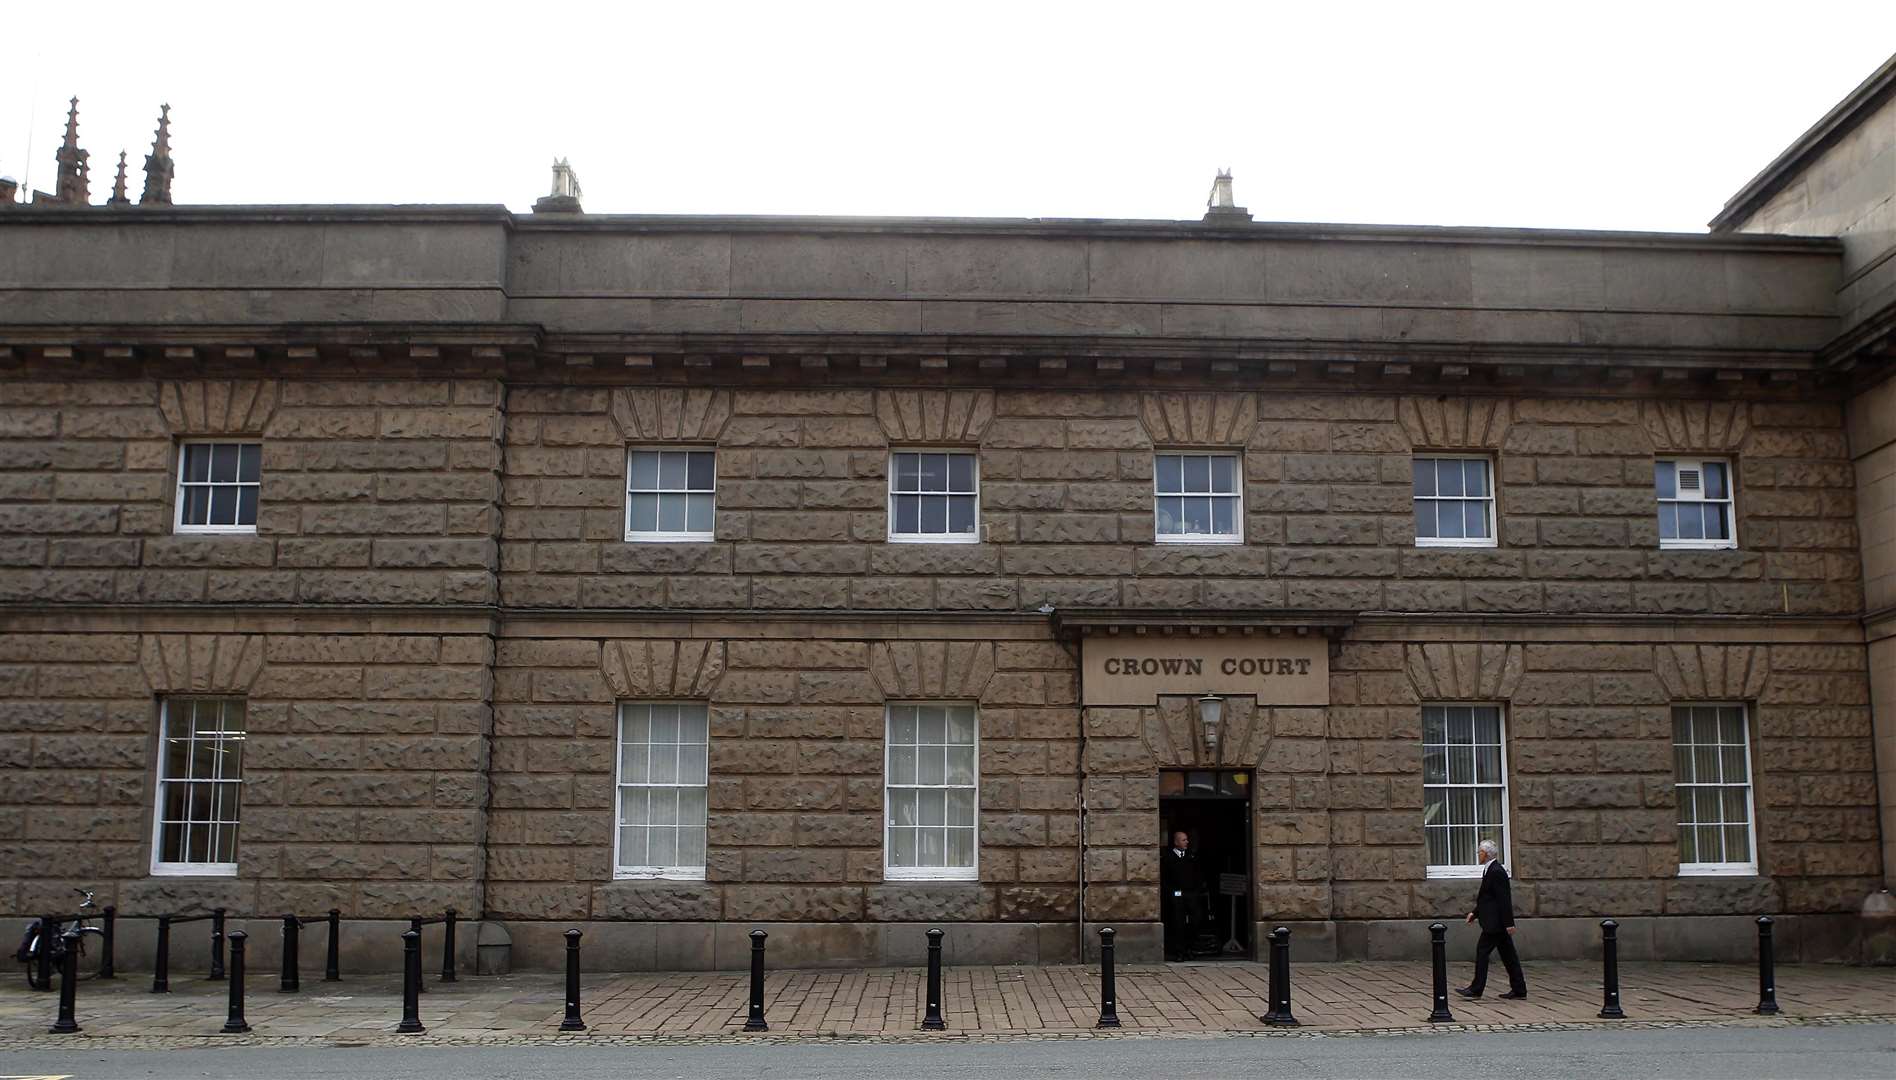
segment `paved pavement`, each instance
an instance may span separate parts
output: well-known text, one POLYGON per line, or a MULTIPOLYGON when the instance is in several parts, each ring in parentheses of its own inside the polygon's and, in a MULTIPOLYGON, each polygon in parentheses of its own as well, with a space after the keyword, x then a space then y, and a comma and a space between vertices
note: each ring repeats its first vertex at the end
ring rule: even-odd
POLYGON ((1334 1078, 1371 1076, 1453 1080, 1593 1076, 1726 1080, 1771 1077, 1887 1080, 1896 1070, 1896 1025, 1805 1023, 1741 1028, 1689 1027, 1671 1030, 1625 1028, 1535 1032, 1420 1034, 1408 1037, 1350 1037, 1304 1031, 1282 1038, 1187 1036, 1076 1040, 1044 1037, 998 1041, 955 1039, 924 1044, 846 1041, 681 1045, 575 1041, 549 1046, 504 1045, 417 1047, 235 1046, 154 1050, 107 1050, 91 1044, 59 1050, 17 1051, 0 1055, 0 1072, 90 1080, 130 1077, 301 1080, 347 1076, 354 1080, 622 1080, 627 1076, 853 1080, 935 1080, 1010 1080, 1022 1076, 1107 1080, 1157 1076, 1334 1078))
MULTIPOLYGON (((29 991, 19 974, 0 985, 0 1052, 81 1043, 100 1046, 184 1046, 215 1043, 320 1044, 568 1042, 682 1042, 827 1039, 914 1040, 1259 1033, 1266 1000, 1267 968, 1249 963, 1126 966, 1119 974, 1121 1031, 1097 1033, 1098 970, 1079 966, 976 966, 945 969, 944 1002, 948 1033, 919 1032, 924 974, 907 968, 772 972, 766 983, 769 1035, 744 1036, 748 978, 740 973, 648 973, 587 976, 582 993, 587 1033, 561 1036, 556 1029, 563 1010, 562 980, 549 974, 472 978, 446 985, 430 979, 420 1007, 426 1036, 393 1035, 400 1012, 399 985, 393 978, 355 978, 332 984, 306 978, 302 994, 277 994, 274 979, 253 973, 247 1005, 251 1035, 222 1037, 228 985, 174 976, 172 994, 150 995, 148 975, 79 984, 79 1036, 50 1036, 57 995, 29 991)), ((1294 971, 1294 1010, 1304 1032, 1427 1030, 1430 976, 1426 963, 1298 964, 1294 971)), ((1630 1022, 1638 1024, 1758 1024, 1756 969, 1736 965, 1627 963, 1622 968, 1622 999, 1630 1022)), ((1483 1030, 1601 1025, 1599 968, 1587 963, 1529 963, 1530 997, 1524 1001, 1451 1001, 1457 1026, 1483 1030)), ((1825 1018, 1896 1018, 1896 968, 1785 965, 1778 969, 1778 998, 1786 1024, 1825 1018)), ((1467 964, 1451 968, 1451 980, 1466 978, 1467 964)))

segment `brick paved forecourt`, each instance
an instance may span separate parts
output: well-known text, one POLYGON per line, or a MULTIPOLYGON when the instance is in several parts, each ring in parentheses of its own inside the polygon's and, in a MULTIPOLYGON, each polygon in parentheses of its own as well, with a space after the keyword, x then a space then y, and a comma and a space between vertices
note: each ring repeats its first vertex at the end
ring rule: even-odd
MULTIPOLYGON (((430 980, 421 1013, 428 1042, 561 1041, 625 1038, 639 1041, 1094 1036, 1098 1009, 1098 970, 1079 966, 966 966, 944 970, 945 1034, 919 1032, 924 974, 920 968, 775 971, 765 981, 770 1033, 743 1035, 747 981, 740 973, 647 973, 592 976, 583 987, 587 1032, 563 1036, 556 1031, 563 1007, 560 979, 548 974, 468 978, 452 985, 430 980)), ((398 981, 386 978, 354 980, 286 996, 259 986, 248 997, 249 1036, 219 1036, 227 990, 222 983, 180 979, 168 995, 150 995, 143 979, 122 979, 80 987, 78 1035, 48 1036, 55 998, 10 982, 0 993, 0 1050, 85 1045, 135 1046, 243 1042, 415 1042, 392 1033, 401 1012, 398 981)), ((1622 967, 1625 1024, 1795 1024, 1847 1022, 1896 1016, 1896 970, 1830 965, 1788 965, 1778 968, 1780 1018, 1757 1017, 1757 971, 1744 965, 1630 963, 1622 967)), ((1120 1036, 1261 1034, 1270 1031, 1257 1019, 1266 1009, 1267 965, 1229 963, 1202 965, 1130 965, 1119 970, 1120 1036)), ((1382 1034, 1444 1029, 1428 1023, 1428 966, 1404 961, 1297 965, 1294 1008, 1303 1032, 1382 1034)), ((1525 1001, 1453 1001, 1457 1031, 1601 1025, 1599 967, 1588 962, 1528 963, 1531 997, 1525 1001)), ((1466 976, 1466 963, 1457 963, 1450 977, 1466 976)))

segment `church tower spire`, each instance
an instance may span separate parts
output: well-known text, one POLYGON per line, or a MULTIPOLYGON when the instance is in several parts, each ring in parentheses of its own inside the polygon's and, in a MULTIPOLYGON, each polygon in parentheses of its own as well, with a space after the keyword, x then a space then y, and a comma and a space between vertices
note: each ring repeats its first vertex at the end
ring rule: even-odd
POLYGON ((119 157, 116 175, 112 193, 106 204, 110 206, 120 206, 129 205, 130 201, 127 195, 126 181, 127 177, 127 151, 121 150, 119 157))

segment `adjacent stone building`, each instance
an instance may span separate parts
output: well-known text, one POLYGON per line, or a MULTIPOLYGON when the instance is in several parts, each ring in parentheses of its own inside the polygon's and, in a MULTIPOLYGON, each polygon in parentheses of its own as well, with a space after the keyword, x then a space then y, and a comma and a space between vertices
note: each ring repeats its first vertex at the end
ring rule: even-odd
POLYGON ((1890 67, 1698 235, 1254 223, 1224 197, 1203 222, 606 216, 493 207, 0 207, 0 910, 59 911, 82 885, 136 917, 215 904, 258 918, 342 908, 361 963, 393 963, 391 921, 453 905, 520 966, 555 964, 559 931, 577 924, 598 967, 737 966, 760 924, 781 964, 910 962, 943 924, 951 960, 1071 960, 1108 923, 1135 958, 1160 953, 1159 843, 1173 826, 1194 832, 1214 881, 1209 924, 1239 954, 1279 922, 1311 957, 1413 954, 1428 922, 1466 911, 1475 841, 1501 843, 1535 956, 1579 955, 1612 915, 1632 956, 1746 957, 1755 914, 1781 915, 1780 948, 1801 959, 1874 959, 1891 838, 1896 695, 1889 652, 1896 515, 1890 240, 1890 67))

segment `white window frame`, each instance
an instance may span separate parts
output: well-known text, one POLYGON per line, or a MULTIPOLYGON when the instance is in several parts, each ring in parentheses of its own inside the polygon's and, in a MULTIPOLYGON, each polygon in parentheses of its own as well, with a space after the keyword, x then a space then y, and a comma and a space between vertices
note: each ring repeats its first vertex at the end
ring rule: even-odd
POLYGON ((1412 486, 1411 505, 1412 519, 1415 501, 1463 503, 1477 499, 1486 503, 1487 537, 1463 538, 1423 537, 1418 530, 1414 541, 1417 547, 1474 548, 1493 548, 1498 546, 1498 521, 1496 476, 1498 472, 1494 458, 1486 454, 1448 453, 1423 451, 1412 454, 1412 486), (1487 494, 1483 496, 1447 496, 1439 495, 1421 496, 1413 494, 1413 474, 1415 463, 1426 461, 1479 461, 1485 464, 1487 471, 1487 494))
POLYGON ((882 817, 884 824, 881 837, 884 877, 887 881, 946 882, 970 882, 979 881, 981 816, 980 709, 973 701, 934 701, 900 700, 885 703, 883 741, 885 750, 882 777, 883 802, 882 817), (891 813, 889 797, 892 786, 890 764, 892 744, 889 738, 893 708, 917 706, 968 708, 972 713, 974 772, 972 785, 934 785, 910 784, 898 785, 905 788, 969 789, 973 796, 973 859, 969 867, 898 867, 891 865, 890 829, 895 826, 891 813))
MULTIPOLYGON (((978 450, 965 447, 900 447, 891 449, 887 464, 887 541, 893 543, 973 544, 981 542, 983 528, 981 516, 981 480, 980 457, 978 450), (943 496, 974 496, 974 531, 970 533, 953 533, 899 532, 896 528, 896 499, 898 495, 943 496), (960 455, 973 459, 973 488, 968 491, 955 490, 951 485, 943 491, 898 491, 897 486, 896 457, 905 454, 925 455, 930 454, 960 455)), ((948 472, 952 478, 952 466, 948 472)))
POLYGON ((215 524, 187 524, 184 520, 187 487, 201 487, 213 490, 219 487, 252 488, 257 491, 257 514, 261 514, 261 440, 239 438, 181 439, 176 459, 176 481, 174 485, 174 533, 205 535, 255 535, 257 531, 256 523, 223 525, 215 524), (187 449, 193 446, 214 446, 256 447, 259 459, 258 481, 233 481, 197 482, 187 480, 185 469, 187 449))
POLYGON ((692 543, 713 541, 715 537, 717 509, 717 451, 715 446, 689 445, 632 445, 627 447, 625 461, 625 498, 624 521, 626 542, 673 543, 692 543), (662 500, 665 495, 673 495, 687 498, 691 495, 710 495, 712 502, 712 528, 705 530, 660 531, 635 531, 631 522, 632 500, 635 494, 656 495, 662 500), (712 455, 712 486, 708 489, 690 488, 688 475, 684 488, 666 488, 662 487, 633 489, 631 472, 634 455, 640 453, 707 453, 712 455))
POLYGON ((1244 498, 1245 480, 1243 451, 1235 449, 1192 449, 1166 448, 1153 451, 1152 461, 1152 486, 1153 508, 1152 513, 1156 544, 1242 545, 1245 541, 1245 517, 1244 498), (1159 527, 1159 498, 1207 497, 1233 499, 1233 522, 1236 531, 1232 534, 1204 533, 1163 533, 1159 527), (1158 462, 1161 457, 1198 458, 1230 458, 1233 463, 1234 492, 1230 493, 1210 492, 1160 492, 1159 487, 1158 462))
MULTIPOLYGON (((235 877, 238 872, 238 862, 212 862, 170 861, 163 859, 165 793, 168 785, 183 784, 236 784, 238 815, 227 823, 218 818, 212 821, 214 831, 227 825, 241 834, 243 777, 241 760, 238 777, 233 781, 217 776, 205 778, 192 777, 174 778, 166 776, 167 747, 174 707, 183 703, 216 702, 221 707, 233 702, 244 703, 243 698, 225 695, 182 694, 161 697, 154 790, 149 874, 153 876, 206 876, 235 877)), ((246 708, 244 732, 231 739, 219 738, 217 742, 246 741, 249 728, 246 708)), ((195 762, 195 757, 187 747, 187 762, 195 762)), ((187 800, 187 855, 188 851, 189 820, 187 800)), ((240 847, 234 842, 233 851, 241 851, 240 847)))
MULTIPOLYGON (((1674 780, 1675 798, 1681 788, 1710 787, 1723 790, 1737 785, 1722 782, 1715 784, 1685 783, 1678 777, 1677 748, 1681 745, 1676 740, 1676 712, 1681 709, 1735 709, 1739 715, 1746 774, 1744 785, 1746 825, 1748 844, 1747 859, 1743 861, 1680 863, 1678 875, 1682 877, 1758 876, 1757 841, 1758 827, 1755 802, 1755 772, 1753 760, 1749 710, 1743 703, 1725 702, 1687 702, 1673 704, 1671 716, 1674 720, 1674 780)), ((1722 741, 1712 744, 1690 743, 1693 747, 1708 745, 1724 748, 1732 745, 1722 741)), ((1681 830, 1702 824, 1679 821, 1676 826, 1681 830)), ((1718 825, 1734 824, 1723 820, 1718 825)), ((1679 811, 1674 818, 1685 816, 1679 811)))
MULTIPOLYGON (((615 710, 612 834, 612 868, 614 880, 661 880, 706 881, 709 850, 709 707, 706 701, 677 700, 673 701, 619 701, 615 710), (624 724, 628 708, 690 707, 704 710, 706 722, 705 752, 706 768, 703 788, 706 800, 706 825, 705 863, 697 865, 668 865, 644 864, 627 867, 621 865, 622 799, 626 787, 675 789, 694 786, 689 784, 656 784, 646 781, 628 783, 624 779, 624 724)), ((696 745, 680 741, 671 745, 696 745)), ((649 736, 645 744, 649 750, 651 744, 649 736)))
MULTIPOLYGON (((1427 790, 1432 787, 1479 790, 1498 787, 1500 792, 1500 826, 1502 834, 1498 858, 1505 867, 1511 864, 1512 830, 1510 816, 1510 783, 1508 753, 1508 719, 1506 705, 1490 701, 1430 701, 1422 703, 1421 708, 1492 708, 1497 711, 1499 730, 1500 783, 1496 785, 1475 783, 1457 784, 1445 781, 1439 784, 1428 783, 1425 763, 1422 779, 1424 789, 1423 812, 1426 816, 1428 802, 1427 790)), ((1429 863, 1426 868, 1426 879, 1471 879, 1480 877, 1485 870, 1482 864, 1466 865, 1429 863)), ((1424 755, 1429 744, 1426 740, 1427 728, 1425 720, 1422 724, 1424 755)), ((1427 816, 1423 820, 1425 858, 1427 851, 1427 816)))
MULTIPOLYGON (((1658 508, 1668 504, 1701 506, 1708 503, 1724 505, 1729 537, 1724 539, 1684 538, 1668 538, 1660 536, 1659 545, 1662 550, 1729 550, 1738 548, 1738 524, 1735 499, 1736 483, 1736 470, 1732 459, 1717 457, 1687 458, 1662 456, 1655 458, 1654 488, 1656 504, 1654 521, 1657 526, 1658 508), (1674 466, 1676 483, 1677 471, 1683 467, 1696 467, 1702 476, 1705 466, 1713 464, 1722 466, 1725 471, 1727 495, 1722 499, 1709 499, 1659 498, 1657 492, 1657 466, 1668 462, 1674 466)), ((1703 484, 1701 480, 1700 492, 1702 496, 1703 484)))

